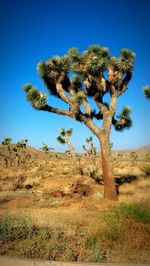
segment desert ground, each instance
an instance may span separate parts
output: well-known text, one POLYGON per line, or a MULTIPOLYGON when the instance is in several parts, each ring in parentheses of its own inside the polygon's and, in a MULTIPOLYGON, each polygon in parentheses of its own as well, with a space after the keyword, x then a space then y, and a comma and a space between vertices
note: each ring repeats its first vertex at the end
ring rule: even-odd
POLYGON ((116 183, 119 192, 118 197, 118 201, 110 202, 104 199, 103 194, 103 182, 100 153, 91 158, 89 155, 78 154, 73 158, 69 154, 52 152, 46 154, 29 146, 23 155, 27 158, 18 163, 16 157, 10 162, 6 162, 5 157, 8 153, 1 144, 0 149, 0 230, 1 235, 0 244, 1 248, 0 255, 19 256, 33 258, 40 258, 63 261, 105 262, 116 263, 150 263, 150 214, 149 210, 150 204, 150 178, 149 173, 145 172, 144 167, 149 165, 148 155, 150 152, 150 147, 145 147, 134 150, 120 151, 112 151, 113 163, 116 183), (32 237, 23 235, 26 229, 25 224, 26 219, 32 220, 32 237), (15 236, 15 228, 22 228, 17 226, 18 217, 23 217, 23 229, 19 229, 20 236, 15 236), (138 218, 145 215, 145 220, 138 218))

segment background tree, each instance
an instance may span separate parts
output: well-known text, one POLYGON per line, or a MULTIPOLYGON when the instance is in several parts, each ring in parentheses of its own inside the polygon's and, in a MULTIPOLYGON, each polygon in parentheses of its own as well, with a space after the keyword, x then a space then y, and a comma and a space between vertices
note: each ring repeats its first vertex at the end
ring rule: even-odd
POLYGON ((83 149, 86 153, 87 154, 90 156, 92 155, 96 155, 96 148, 93 143, 93 139, 92 136, 88 138, 86 138, 86 143, 88 144, 88 148, 87 149, 85 145, 82 145, 83 149))
POLYGON ((150 100, 150 86, 148 85, 144 87, 144 94, 146 97, 146 98, 150 100))
POLYGON ((41 147, 41 150, 45 153, 46 157, 46 164, 48 164, 47 157, 48 159, 49 160, 48 156, 49 157, 53 157, 51 155, 51 151, 54 151, 54 148, 50 147, 46 144, 42 144, 44 145, 41 147))
POLYGON ((132 151, 134 152, 130 152, 131 163, 134 165, 137 163, 138 155, 137 156, 136 152, 132 151))
POLYGON ((28 140, 26 139, 24 140, 19 141, 14 145, 13 150, 13 152, 17 159, 17 162, 18 166, 21 164, 25 165, 27 162, 27 157, 29 160, 29 154, 27 154, 27 149, 26 151, 27 145, 28 140))
POLYGON ((112 56, 107 48, 97 45, 93 45, 81 54, 77 48, 71 48, 65 56, 53 56, 46 61, 41 61, 38 65, 38 73, 43 80, 50 94, 58 98, 67 104, 68 107, 64 110, 48 105, 48 100, 46 95, 42 92, 40 92, 30 84, 25 85, 23 88, 26 94, 27 99, 35 109, 39 110, 67 116, 76 120, 84 123, 100 141, 101 152, 104 184, 104 197, 111 200, 116 200, 117 196, 111 156, 110 141, 110 135, 112 124, 116 130, 122 130, 125 128, 130 128, 132 124, 130 117, 130 109, 124 107, 119 117, 115 117, 118 98, 127 90, 129 81, 131 80, 134 63, 135 54, 130 50, 126 49, 122 49, 119 58, 112 56), (96 111, 92 109, 91 99, 95 101, 97 107, 96 111), (95 119, 103 121, 102 128, 95 121, 95 119), (105 102, 105 96, 109 94, 109 103, 105 102), (74 76, 70 76, 74 73, 74 76))
POLYGON ((57 137, 57 141, 59 141, 59 143, 63 144, 67 144, 69 149, 69 152, 74 158, 75 154, 74 149, 72 144, 70 140, 70 136, 72 135, 73 129, 71 128, 67 130, 66 131, 63 127, 60 131, 60 135, 57 137))
POLYGON ((7 153, 8 154, 4 156, 5 164, 7 168, 9 166, 9 162, 11 167, 12 165, 12 147, 11 143, 12 139, 10 138, 5 138, 1 143, 2 145, 6 147, 7 153))

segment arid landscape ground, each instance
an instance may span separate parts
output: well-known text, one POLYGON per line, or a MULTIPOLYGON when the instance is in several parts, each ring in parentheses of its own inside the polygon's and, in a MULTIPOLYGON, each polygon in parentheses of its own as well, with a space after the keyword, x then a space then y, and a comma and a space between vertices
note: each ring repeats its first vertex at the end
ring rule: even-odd
POLYGON ((117 185, 119 190, 118 201, 113 202, 109 202, 103 198, 103 185, 100 155, 98 154, 93 158, 79 154, 74 158, 67 154, 51 152, 47 155, 41 151, 28 147, 26 152, 28 160, 18 165, 16 160, 12 161, 12 165, 5 165, 5 155, 7 152, 1 144, 0 149, 0 226, 1 239, 0 241, 1 251, 1 255, 22 256, 33 258, 40 258, 63 261, 107 262, 150 263, 150 176, 144 172, 144 166, 149 164, 147 156, 150 152, 150 147, 145 147, 135 150, 134 156, 131 150, 125 151, 113 151, 114 171, 117 185))

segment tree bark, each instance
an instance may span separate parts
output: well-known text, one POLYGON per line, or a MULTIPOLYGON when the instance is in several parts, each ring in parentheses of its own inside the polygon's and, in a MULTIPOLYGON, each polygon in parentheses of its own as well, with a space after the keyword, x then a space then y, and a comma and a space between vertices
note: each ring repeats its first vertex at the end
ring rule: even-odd
POLYGON ((111 150, 109 138, 109 135, 104 132, 102 132, 99 138, 100 142, 101 153, 102 161, 103 178, 104 184, 104 198, 108 199, 109 200, 116 200, 118 199, 116 186, 114 177, 112 161, 111 154, 111 150))
POLYGON ((70 141, 70 135, 66 134, 66 142, 69 148, 70 153, 73 158, 75 155, 74 149, 70 141))

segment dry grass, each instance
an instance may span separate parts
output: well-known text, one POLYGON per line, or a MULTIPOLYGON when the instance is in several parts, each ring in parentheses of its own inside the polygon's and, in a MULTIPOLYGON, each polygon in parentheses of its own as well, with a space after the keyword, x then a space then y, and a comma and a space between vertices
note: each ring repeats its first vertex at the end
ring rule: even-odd
MULTIPOLYGON (((144 225, 139 222, 126 220, 123 226, 125 234, 122 235, 120 239, 121 243, 115 242, 110 239, 101 242, 99 238, 95 244, 93 236, 104 224, 104 217, 106 212, 110 211, 113 207, 118 208, 122 202, 126 203, 139 202, 150 202, 150 177, 145 177, 141 169, 140 163, 144 158, 143 150, 139 162, 134 166, 128 162, 129 158, 126 151, 123 159, 114 167, 115 173, 119 179, 127 179, 119 187, 119 202, 109 202, 103 199, 103 185, 98 184, 95 180, 99 181, 102 175, 102 170, 97 157, 96 162, 96 168, 99 170, 95 173, 96 177, 94 181, 88 174, 88 168, 90 164, 90 159, 81 158, 80 164, 78 161, 71 165, 67 155, 60 154, 46 165, 41 154, 39 156, 37 165, 28 167, 19 167, 5 168, 2 161, 0 161, 0 188, 1 192, 0 203, 1 207, 0 212, 1 217, 5 216, 6 210, 14 217, 21 212, 35 219, 38 227, 42 227, 44 223, 48 223, 51 229, 60 228, 61 232, 65 233, 68 245, 64 253, 54 251, 53 245, 57 243, 51 243, 53 257, 62 260, 70 260, 87 261, 105 261, 107 256, 107 262, 137 262, 142 263, 148 255, 149 246, 145 243, 143 248, 141 242, 146 243, 148 236, 148 232, 144 225), (127 183, 128 177, 135 177, 135 180, 131 180, 131 183, 127 183), (78 239, 74 238, 74 232, 78 232, 78 239), (134 239, 134 235, 136 235, 136 245, 134 239), (88 244, 88 237, 92 239, 88 244), (87 238, 85 240, 84 234, 86 234, 87 238)), ((28 246, 34 246, 35 239, 29 243, 25 241, 21 244, 22 254, 29 256, 30 252, 28 246)), ((38 250, 43 248, 35 244, 36 250, 31 256, 38 255, 38 250)), ((6 254, 11 254, 11 250, 7 249, 6 254)), ((18 246, 18 240, 13 244, 18 246)), ((116 230, 120 230, 117 227, 116 221, 116 230)), ((64 247, 61 247, 62 252, 64 247)))

